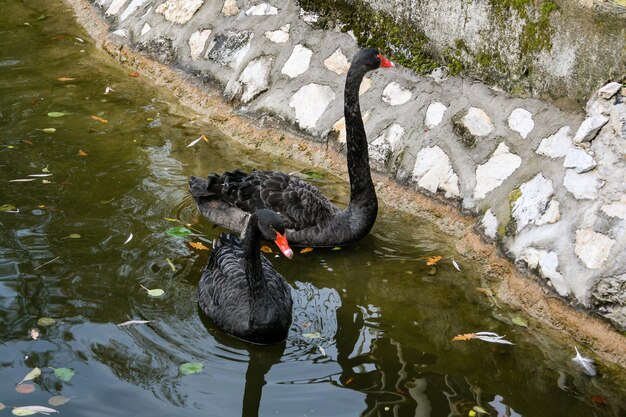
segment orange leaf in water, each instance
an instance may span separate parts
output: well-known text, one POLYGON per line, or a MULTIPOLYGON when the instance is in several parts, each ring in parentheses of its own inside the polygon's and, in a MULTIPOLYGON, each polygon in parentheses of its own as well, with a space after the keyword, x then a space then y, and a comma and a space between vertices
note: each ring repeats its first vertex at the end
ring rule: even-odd
POLYGON ((313 251, 313 248, 311 247, 306 247, 300 250, 300 254, 303 254, 313 251))
POLYGON ((132 77, 138 77, 141 75, 138 72, 134 71, 128 74, 128 75, 132 77))
POLYGON ((33 145, 33 142, 29 140, 24 139, 23 142, 30 145, 33 145))
POLYGON ((352 376, 348 378, 344 384, 345 385, 349 385, 354 379, 354 377, 352 376))
POLYGON ((427 265, 431 266, 437 264, 442 258, 442 256, 432 256, 426 258, 427 264, 427 265))
POLYGON ((265 253, 273 253, 272 249, 268 246, 265 245, 261 247, 261 251, 265 253))
POLYGON ((22 394, 27 394, 31 393, 35 391, 35 385, 33 384, 19 384, 15 386, 15 391, 22 394))
POLYGON ((76 79, 72 77, 71 77, 58 77, 57 80, 63 82, 72 81, 76 79))
POLYGON ((596 394, 598 395, 593 395, 591 396, 591 400, 594 404, 601 405, 608 405, 608 398, 600 394, 596 394))
POLYGON ((475 333, 469 333, 467 334, 461 334, 454 337, 453 338, 452 340, 455 341, 464 341, 473 339, 477 336, 476 335, 475 333))
POLYGON ((200 242, 188 242, 189 246, 190 246, 195 249, 200 250, 206 250, 210 249, 200 242))
POLYGON ((95 115, 90 115, 91 119, 95 120, 104 124, 108 123, 108 120, 105 119, 95 115))
POLYGON ((84 157, 88 155, 86 152, 81 149, 79 149, 78 155, 82 157, 84 157))

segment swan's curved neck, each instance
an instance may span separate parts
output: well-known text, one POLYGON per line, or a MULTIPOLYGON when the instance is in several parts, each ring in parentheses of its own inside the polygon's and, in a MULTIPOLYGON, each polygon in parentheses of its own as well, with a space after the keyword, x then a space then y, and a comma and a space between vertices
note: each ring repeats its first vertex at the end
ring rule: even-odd
POLYGON ((366 71, 351 68, 347 75, 344 96, 344 111, 346 130, 347 160, 350 183, 350 207, 357 207, 377 205, 375 191, 371 176, 369 163, 368 144, 360 109, 359 96, 359 88, 366 71))
POLYGON ((262 236, 258 226, 258 218, 255 212, 250 217, 244 233, 243 248, 244 254, 243 258, 245 265, 245 273, 253 300, 261 300, 267 289, 263 275, 260 250, 260 244, 262 236))

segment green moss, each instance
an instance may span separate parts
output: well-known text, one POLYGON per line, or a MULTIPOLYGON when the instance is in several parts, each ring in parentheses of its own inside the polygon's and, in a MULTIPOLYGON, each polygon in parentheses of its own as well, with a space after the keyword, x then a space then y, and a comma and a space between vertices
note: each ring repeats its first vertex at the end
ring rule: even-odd
POLYGON ((476 56, 476 61, 482 66, 489 66, 491 63, 492 62, 491 57, 489 54, 482 52, 476 56))
POLYGON ((512 190, 510 194, 509 195, 509 205, 511 209, 512 209, 515 203, 522 195, 521 189, 517 188, 513 190, 512 190))
POLYGON ((506 234, 506 224, 504 223, 500 223, 498 226, 498 227, 497 231, 500 236, 505 236, 506 234))

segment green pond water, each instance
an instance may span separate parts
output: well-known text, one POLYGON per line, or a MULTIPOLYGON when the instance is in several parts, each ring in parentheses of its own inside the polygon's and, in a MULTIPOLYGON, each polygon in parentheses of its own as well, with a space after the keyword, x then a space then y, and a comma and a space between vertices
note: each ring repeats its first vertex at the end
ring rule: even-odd
MULTIPOLYGON (((267 255, 294 288, 293 324, 286 343, 268 347, 250 345, 222 334, 201 316, 196 303, 196 286, 210 251, 190 248, 189 241, 209 243, 222 231, 199 217, 187 190, 187 177, 241 167, 247 169, 315 170, 239 148, 226 136, 179 106, 171 95, 111 61, 75 23, 69 6, 54 0, 0 0, 0 206, 6 205, 0 213, 0 390, 1 416, 11 415, 12 407, 32 405, 50 406, 66 417, 155 416, 469 416, 484 411, 493 416, 626 416, 626 388, 615 382, 616 371, 599 362, 600 376, 590 379, 572 362, 574 341, 543 330, 531 320, 525 328, 523 315, 494 305, 477 287, 487 286, 475 265, 453 250, 455 243, 427 223, 382 206, 373 232, 358 244, 339 250, 317 250, 288 259, 267 255), (451 341, 456 334, 492 330, 516 344, 509 346, 478 341, 451 341), (182 238, 167 234, 169 228, 190 223, 197 236, 182 238), (15 386, 36 366, 42 371, 27 388, 15 386), (187 362, 203 364, 201 371, 185 376, 178 367, 187 362), (165 290, 162 297, 150 297, 142 287, 165 290), (52 407, 48 400, 61 395, 70 402, 52 407), (428 256, 444 256, 434 268, 425 264, 428 256), (117 326, 127 320, 151 320, 146 324, 117 326), (203 133, 209 141, 186 147, 203 133), (40 318, 53 318, 54 324, 37 324, 40 318), (33 341, 32 329, 38 329, 39 337, 33 341)), ((346 201, 347 184, 326 174, 312 181, 341 203, 346 201)))

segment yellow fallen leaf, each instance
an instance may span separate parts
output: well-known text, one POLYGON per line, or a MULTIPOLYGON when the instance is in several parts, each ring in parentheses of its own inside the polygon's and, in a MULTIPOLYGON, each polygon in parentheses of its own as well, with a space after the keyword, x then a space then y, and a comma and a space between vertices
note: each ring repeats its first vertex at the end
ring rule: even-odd
POLYGON ((442 256, 432 256, 426 258, 427 264, 427 265, 431 266, 437 264, 442 258, 442 256))
POLYGON ((72 81, 76 79, 73 77, 58 77, 57 80, 60 81, 64 82, 68 81, 72 81))
POLYGON ((268 246, 265 245, 260 248, 262 252, 267 253, 273 253, 272 249, 268 246))
POLYGON ((313 248, 311 247, 306 247, 300 250, 300 254, 303 254, 313 251, 313 248))
POLYGON ((206 250, 210 249, 200 242, 188 242, 189 246, 190 246, 195 249, 200 250, 206 250))
POLYGON ((465 334, 461 334, 456 336, 451 339, 454 341, 464 341, 473 339, 477 336, 476 335, 475 333, 469 333, 465 334))
POLYGON ((107 124, 108 122, 108 120, 95 115, 90 115, 91 119, 95 120, 104 124, 107 124))
POLYGON ((79 149, 78 155, 84 157, 88 155, 86 152, 81 149, 79 149))

